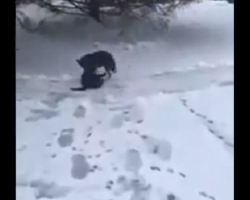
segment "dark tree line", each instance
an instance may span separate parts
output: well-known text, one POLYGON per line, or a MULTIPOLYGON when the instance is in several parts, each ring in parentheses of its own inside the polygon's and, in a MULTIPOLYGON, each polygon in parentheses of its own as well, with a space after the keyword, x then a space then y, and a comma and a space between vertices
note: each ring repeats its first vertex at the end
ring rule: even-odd
POLYGON ((70 14, 72 15, 76 15, 89 16, 95 19, 96 21, 101 22, 101 15, 111 15, 118 16, 127 13, 133 13, 134 9, 139 9, 145 7, 155 9, 157 8, 161 10, 161 12, 167 15, 172 12, 176 8, 180 6, 188 4, 192 2, 196 2, 198 0, 61 0, 59 5, 58 1, 50 0, 16 0, 16 5, 22 4, 35 3, 39 5, 48 9, 53 12, 70 14))

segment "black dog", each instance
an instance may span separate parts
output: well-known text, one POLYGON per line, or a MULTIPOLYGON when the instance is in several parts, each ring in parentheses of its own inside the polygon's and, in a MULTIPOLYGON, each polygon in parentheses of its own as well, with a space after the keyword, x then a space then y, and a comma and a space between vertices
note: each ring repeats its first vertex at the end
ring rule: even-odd
POLYGON ((105 51, 97 51, 90 54, 87 54, 80 58, 81 59, 76 60, 79 65, 84 69, 84 74, 85 72, 88 74, 96 74, 96 70, 101 67, 104 67, 110 79, 112 73, 116 73, 117 70, 115 61, 113 57, 109 52, 105 51))

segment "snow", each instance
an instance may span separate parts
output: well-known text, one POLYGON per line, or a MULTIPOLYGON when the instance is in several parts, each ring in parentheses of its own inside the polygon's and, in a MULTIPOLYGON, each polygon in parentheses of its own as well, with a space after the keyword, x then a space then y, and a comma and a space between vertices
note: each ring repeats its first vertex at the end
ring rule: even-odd
POLYGON ((67 98, 58 103, 56 107, 52 108, 42 102, 31 100, 17 102, 17 189, 17 199, 35 199, 35 196, 29 197, 31 193, 39 191, 44 198, 50 194, 51 198, 76 199, 129 199, 129 195, 141 195, 147 190, 149 200, 164 200, 159 195, 173 193, 181 199, 193 200, 201 198, 199 193, 203 192, 218 199, 233 200, 233 146, 231 145, 233 113, 233 87, 214 88, 176 95, 159 93, 149 97, 139 97, 130 102, 122 101, 113 102, 108 100, 104 103, 96 103, 86 100, 67 98), (78 117, 74 114, 80 107, 84 109, 84 114, 78 117), (117 180, 123 176, 126 179, 128 186, 124 186, 117 180), (205 119, 196 114, 204 115, 207 121, 211 120, 216 128, 205 123, 205 119), (50 112, 58 113, 49 118, 45 114, 50 112), (132 184, 133 180, 139 180, 140 187, 132 184), (40 182, 37 187, 31 187, 34 181, 40 182), (40 186, 40 184, 55 184, 51 187, 40 186), (114 182, 108 189, 106 184, 110 181, 114 182), (35 110, 39 110, 41 115, 37 116, 35 110), (19 198, 27 191, 27 196, 19 198), (150 198, 153 194, 159 196, 150 198))
POLYGON ((126 19, 108 19, 105 28, 90 20, 60 16, 52 17, 41 10, 31 6, 21 9, 28 16, 34 16, 38 12, 35 24, 46 21, 39 31, 28 33, 18 28, 16 36, 17 47, 16 102, 16 200, 54 199, 69 200, 183 200, 234 200, 234 45, 233 41, 234 33, 234 7, 228 3, 206 1, 178 10, 171 22, 167 31, 149 22, 141 23, 134 21, 130 25, 126 19), (100 89, 79 93, 73 93, 68 89, 78 84, 80 70, 75 60, 84 54, 99 49, 105 49, 113 54, 117 63, 118 73, 100 89))

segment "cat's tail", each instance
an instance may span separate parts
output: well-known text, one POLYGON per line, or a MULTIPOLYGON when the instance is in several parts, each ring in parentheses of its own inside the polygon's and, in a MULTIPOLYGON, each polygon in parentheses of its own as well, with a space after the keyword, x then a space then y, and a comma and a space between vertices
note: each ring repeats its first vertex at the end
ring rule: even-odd
POLYGON ((83 87, 78 87, 80 88, 71 88, 71 91, 83 91, 87 90, 83 87))

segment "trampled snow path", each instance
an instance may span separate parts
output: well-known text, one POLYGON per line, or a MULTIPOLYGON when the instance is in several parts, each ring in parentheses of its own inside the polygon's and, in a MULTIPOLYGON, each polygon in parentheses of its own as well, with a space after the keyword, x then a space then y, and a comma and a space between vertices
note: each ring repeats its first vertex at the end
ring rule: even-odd
POLYGON ((219 65, 200 64, 192 69, 184 71, 180 70, 171 71, 160 74, 155 74, 139 79, 125 79, 118 75, 114 75, 111 80, 105 83, 104 87, 100 89, 96 92, 95 90, 78 93, 69 91, 71 87, 79 86, 79 77, 74 77, 67 75, 59 77, 33 76, 17 75, 16 82, 17 99, 38 98, 45 97, 48 93, 55 92, 69 97, 82 96, 87 96, 97 98, 97 96, 110 95, 122 97, 125 99, 132 98, 139 95, 145 96, 160 92, 169 93, 177 93, 206 88, 212 85, 223 86, 234 85, 234 66, 225 64, 219 65))
POLYGON ((207 90, 168 95, 163 93, 146 97, 140 97, 130 101, 107 97, 105 102, 94 103, 87 98, 83 99, 62 98, 57 101, 51 97, 45 101, 25 100, 17 102, 17 199, 21 200, 42 199, 49 199, 53 198, 67 200, 90 199, 101 200, 105 199, 154 200, 172 199, 173 195, 178 199, 194 200, 199 199, 233 200, 233 86, 228 86, 221 88, 211 88, 207 90), (210 131, 216 128, 218 135, 210 131))

